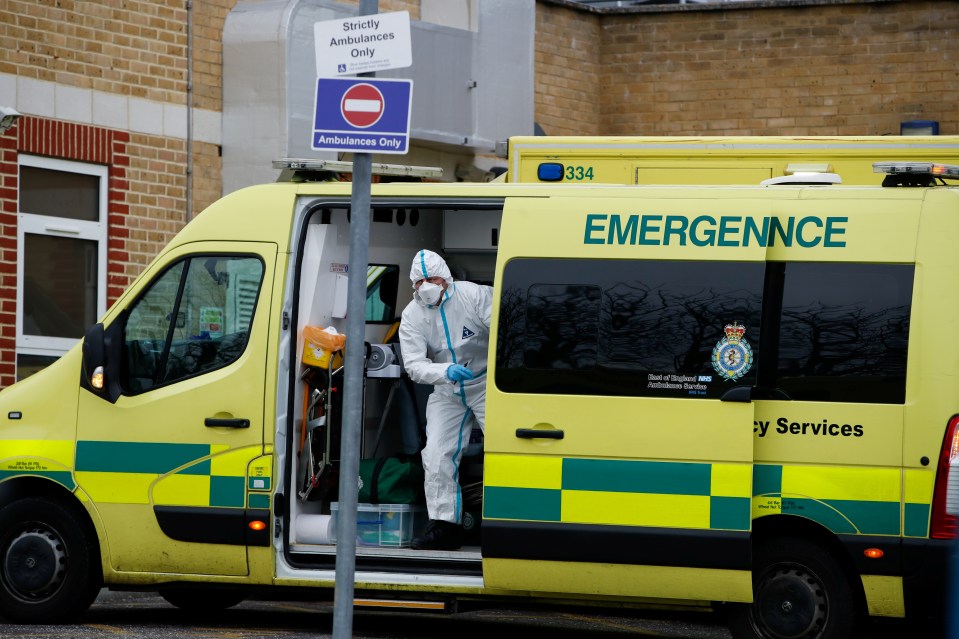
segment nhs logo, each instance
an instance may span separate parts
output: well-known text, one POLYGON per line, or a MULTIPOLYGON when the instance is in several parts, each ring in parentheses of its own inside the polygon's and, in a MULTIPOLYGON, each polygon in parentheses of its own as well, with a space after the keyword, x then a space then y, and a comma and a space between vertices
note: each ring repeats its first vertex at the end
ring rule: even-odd
POLYGON ((698 377, 698 381, 701 383, 708 383, 712 381, 712 376, 710 375, 702 375, 698 377))

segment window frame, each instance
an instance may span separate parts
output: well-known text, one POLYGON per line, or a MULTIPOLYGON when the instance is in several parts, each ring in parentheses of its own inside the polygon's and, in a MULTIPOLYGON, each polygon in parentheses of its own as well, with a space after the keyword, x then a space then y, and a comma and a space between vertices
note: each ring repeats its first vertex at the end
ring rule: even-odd
POLYGON ((267 267, 262 255, 255 253, 231 252, 200 252, 181 255, 167 264, 150 279, 136 297, 123 309, 122 326, 118 338, 122 344, 123 353, 120 373, 122 394, 129 397, 141 395, 226 368, 241 360, 249 347, 251 340, 253 327, 259 308, 267 267), (126 354, 128 339, 129 324, 133 310, 153 291, 156 284, 180 264, 184 265, 177 282, 173 301, 175 313, 180 314, 186 291, 186 284, 191 275, 191 269, 202 260, 210 257, 224 259, 254 259, 260 266, 260 277, 245 339, 240 350, 233 359, 212 367, 198 370, 187 375, 170 379, 163 378, 168 370, 169 358, 174 340, 173 335, 175 320, 172 316, 168 325, 162 349, 159 353, 153 384, 145 389, 132 389, 129 382, 126 354))
MULTIPOLYGON (((916 268, 916 264, 895 262, 812 261, 783 261, 749 262, 734 260, 635 260, 669 267, 676 264, 763 265, 762 287, 758 310, 760 314, 758 338, 754 330, 749 336, 754 369, 749 379, 737 380, 736 386, 749 386, 752 399, 790 400, 800 402, 845 403, 876 405, 903 405, 907 400, 909 343, 912 337, 916 268), (903 294, 894 306, 880 306, 883 313, 904 307, 906 315, 895 325, 904 327, 904 331, 889 333, 893 339, 904 339, 905 348, 883 350, 878 356, 900 366, 890 373, 865 375, 863 384, 873 385, 878 382, 896 386, 871 395, 855 385, 854 376, 843 372, 833 375, 822 372, 797 377, 789 375, 782 367, 785 319, 783 307, 786 294, 809 286, 816 276, 805 272, 807 264, 825 268, 830 276, 838 280, 867 276, 893 278, 901 281, 903 294), (838 389, 823 397, 810 397, 828 387, 838 389), (795 271, 790 280, 790 265, 795 271)), ((535 366, 529 364, 529 336, 538 334, 529 326, 531 291, 538 283, 532 278, 515 275, 516 281, 511 280, 510 266, 517 260, 530 263, 572 261, 596 263, 630 262, 634 260, 585 258, 521 258, 511 259, 503 268, 496 348, 496 387, 504 393, 537 395, 550 394, 643 398, 662 397, 681 399, 720 399, 708 387, 704 393, 691 396, 625 391, 611 381, 632 374, 602 369, 601 355, 593 366, 569 368, 584 382, 577 384, 566 381, 561 374, 567 367, 535 366), (516 309, 523 319, 523 329, 513 329, 504 324, 504 313, 510 312, 504 297, 520 285, 527 286, 520 296, 523 301, 516 309), (539 389, 525 381, 535 377, 539 381, 557 379, 556 387, 539 389), (509 345, 508 361, 502 358, 506 341, 509 345), (514 344, 516 335, 523 337, 519 345, 514 344), (518 357, 514 365, 506 365, 518 357)), ((556 278, 544 277, 552 286, 583 287, 589 282, 581 278, 560 282, 556 278)), ((702 372, 677 370, 675 374, 701 376, 698 382, 712 382, 714 377, 708 369, 702 372)), ((600 283, 601 296, 606 297, 611 289, 600 283)), ((834 338, 832 333, 826 332, 826 345, 834 338)), ((747 279, 740 278, 746 291, 747 279)), ((538 346, 532 350, 539 353, 543 347, 538 346)), ((603 331, 601 318, 599 334, 603 331)), ((554 265, 552 272, 560 270, 554 265)), ((531 267, 518 265, 522 269, 531 267)))
POLYGON ((19 187, 18 192, 16 295, 15 347, 16 355, 35 355, 51 357, 60 357, 73 347, 83 337, 73 338, 49 337, 24 333, 24 269, 26 254, 26 235, 31 234, 96 242, 97 288, 95 318, 99 318, 106 312, 107 298, 107 273, 109 173, 109 166, 22 154, 18 154, 18 167, 25 166, 93 176, 99 178, 98 207, 98 221, 94 222, 29 213, 20 209, 19 187))

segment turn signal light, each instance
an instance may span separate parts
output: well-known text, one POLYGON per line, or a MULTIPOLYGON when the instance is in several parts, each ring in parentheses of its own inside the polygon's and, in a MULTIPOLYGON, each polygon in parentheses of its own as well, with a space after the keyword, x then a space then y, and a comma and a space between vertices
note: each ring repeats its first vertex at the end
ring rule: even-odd
POLYGON ((97 366, 94 370, 90 380, 90 384, 94 389, 101 390, 104 385, 104 371, 102 366, 97 366))
POLYGON ((266 527, 266 523, 260 520, 253 520, 248 523, 249 528, 255 531, 263 531, 266 527))
POLYGON ((874 559, 879 559, 884 555, 884 551, 878 548, 869 548, 864 550, 864 554, 867 558, 874 559))

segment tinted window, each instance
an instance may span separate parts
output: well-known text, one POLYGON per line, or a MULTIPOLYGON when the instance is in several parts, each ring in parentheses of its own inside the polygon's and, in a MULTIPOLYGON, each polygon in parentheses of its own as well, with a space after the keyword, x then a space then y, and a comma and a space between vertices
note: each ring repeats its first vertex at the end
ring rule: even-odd
POLYGON ((782 304, 776 377, 772 384, 795 400, 883 403, 903 403, 905 398, 906 361, 914 270, 912 265, 791 263, 771 266, 782 270, 782 304))
POLYGON ((246 346, 262 278, 263 266, 259 257, 208 255, 195 257, 178 262, 157 278, 142 297, 131 307, 124 332, 124 364, 123 387, 125 392, 135 394, 225 366, 238 358, 246 346))
POLYGON ((508 392, 678 397, 719 397, 732 386, 755 384, 755 359, 760 343, 759 329, 764 263, 663 262, 608 260, 515 259, 506 264, 502 283, 496 374, 497 387, 508 392))

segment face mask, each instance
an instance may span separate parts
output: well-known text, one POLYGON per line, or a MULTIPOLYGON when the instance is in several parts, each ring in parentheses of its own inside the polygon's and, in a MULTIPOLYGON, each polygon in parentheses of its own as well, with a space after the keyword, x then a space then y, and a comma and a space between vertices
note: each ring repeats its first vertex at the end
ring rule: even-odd
POLYGON ((443 290, 441 286, 428 282, 424 282, 417 290, 418 295, 423 302, 430 306, 434 306, 440 301, 443 290))

